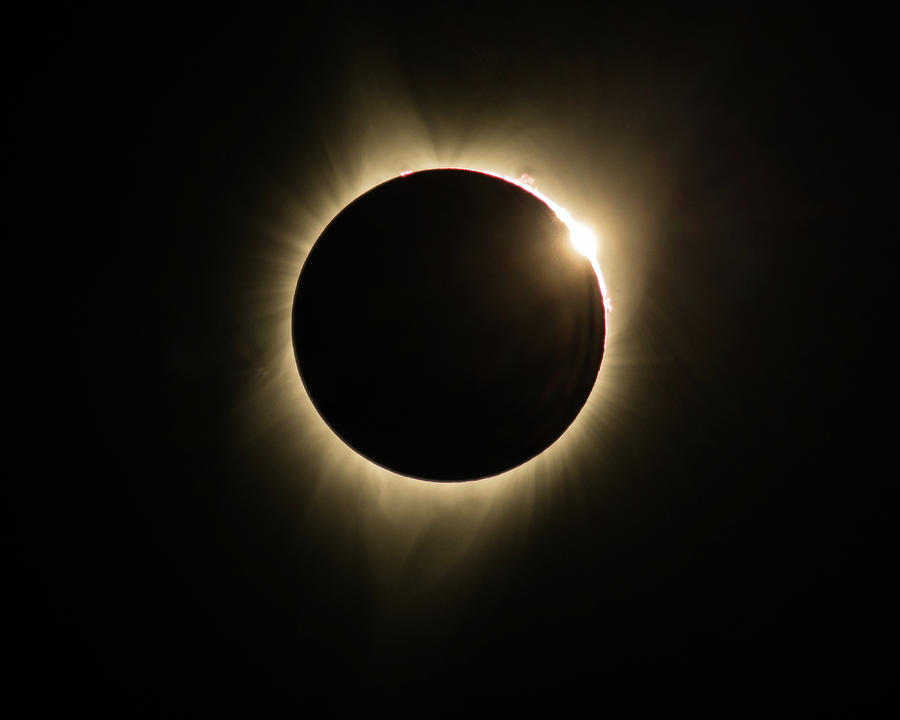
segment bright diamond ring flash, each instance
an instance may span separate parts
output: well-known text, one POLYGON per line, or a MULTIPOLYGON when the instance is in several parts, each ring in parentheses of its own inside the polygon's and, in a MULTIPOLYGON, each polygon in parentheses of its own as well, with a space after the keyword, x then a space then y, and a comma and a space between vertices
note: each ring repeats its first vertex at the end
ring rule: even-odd
MULTIPOLYGON (((523 175, 516 179, 489 171, 463 167, 458 169, 484 173, 510 182, 533 194, 550 207, 556 215, 569 229, 571 242, 575 250, 587 258, 594 269, 600 287, 606 313, 612 311, 612 303, 598 262, 598 241, 593 231, 585 225, 575 221, 569 212, 537 190, 531 177, 527 175, 523 175)), ((405 175, 415 171, 408 171, 400 174, 405 175)))
POLYGON ((570 227, 570 235, 572 243, 576 250, 587 258, 591 260, 596 257, 597 249, 597 240, 589 228, 573 223, 570 227))

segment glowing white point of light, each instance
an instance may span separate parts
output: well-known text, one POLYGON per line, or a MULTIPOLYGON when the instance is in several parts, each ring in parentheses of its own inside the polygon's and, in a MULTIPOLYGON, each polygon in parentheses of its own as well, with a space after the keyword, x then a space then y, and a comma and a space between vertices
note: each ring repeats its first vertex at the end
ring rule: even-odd
POLYGON ((571 241, 576 250, 590 260, 595 259, 597 252, 597 241, 594 235, 590 229, 584 226, 572 223, 569 228, 571 241))

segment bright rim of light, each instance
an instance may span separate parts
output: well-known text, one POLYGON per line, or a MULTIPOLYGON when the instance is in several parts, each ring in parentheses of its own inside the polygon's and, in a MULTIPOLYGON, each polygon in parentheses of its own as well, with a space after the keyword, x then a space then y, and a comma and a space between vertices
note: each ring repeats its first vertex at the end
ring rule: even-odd
MULTIPOLYGON (((604 303, 605 325, 606 335, 609 335, 608 318, 612 305, 598 259, 598 243, 595 235, 589 227, 574 220, 571 213, 538 190, 533 179, 527 175, 514 178, 484 169, 465 167, 437 166, 399 172, 399 177, 404 177, 427 170, 457 170, 484 174, 506 181, 528 192, 546 204, 568 228, 573 248, 588 259, 594 269, 604 303)), ((316 410, 310 410, 317 418, 311 421, 330 436, 330 443, 340 447, 346 456, 345 461, 358 472, 373 472, 396 478, 404 478, 429 487, 471 487, 475 485, 484 485, 495 479, 508 478, 533 472, 537 461, 546 460, 566 448, 566 438, 570 439, 574 428, 577 434, 579 427, 578 419, 590 403, 590 395, 588 401, 570 425, 551 445, 536 456, 507 471, 475 481, 451 483, 432 482, 401 475, 360 455, 333 432, 316 410)), ((309 408, 314 407, 304 389, 302 393, 309 408)), ((295 378, 297 387, 302 385, 299 378, 295 378)), ((293 350, 291 344, 291 359, 293 362, 293 350)))

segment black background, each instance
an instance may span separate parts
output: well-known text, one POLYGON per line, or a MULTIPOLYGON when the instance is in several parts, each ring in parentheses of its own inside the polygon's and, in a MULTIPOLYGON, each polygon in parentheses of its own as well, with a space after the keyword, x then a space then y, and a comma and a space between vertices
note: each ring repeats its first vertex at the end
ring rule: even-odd
MULTIPOLYGON (((123 716, 330 710, 474 711, 486 706, 670 713, 686 708, 728 715, 866 713, 887 704, 896 672, 888 586, 894 566, 888 547, 892 468, 876 461, 893 434, 890 297, 886 190, 891 186, 889 49, 879 16, 731 10, 716 16, 538 7, 352 10, 298 5, 290 10, 200 14, 179 9, 112 10, 101 6, 31 18, 11 27, 7 171, 24 199, 13 208, 22 245, 38 249, 27 302, 40 294, 39 391, 29 404, 38 450, 7 482, 27 492, 13 504, 24 613, 15 615, 17 683, 35 708, 49 703, 123 716), (620 424, 603 460, 575 468, 581 494, 538 505, 525 533, 499 543, 489 562, 472 553, 465 592, 443 582, 384 611, 362 549, 337 556, 331 546, 355 547, 343 524, 308 520, 313 494, 302 467, 283 468, 278 457, 235 449, 234 413, 257 361, 241 320, 241 282, 273 187, 311 194, 349 78, 370 58, 388 59, 430 128, 471 127, 515 107, 523 123, 557 124, 570 139, 556 172, 579 174, 596 146, 627 148, 622 157, 641 158, 641 174, 623 161, 620 217, 655 215, 643 292, 624 335, 636 358, 620 424), (292 495, 272 488, 287 471, 296 479, 292 495), (653 187, 651 209, 637 190, 653 187)), ((419 540, 420 557, 430 558, 428 533, 419 540)))

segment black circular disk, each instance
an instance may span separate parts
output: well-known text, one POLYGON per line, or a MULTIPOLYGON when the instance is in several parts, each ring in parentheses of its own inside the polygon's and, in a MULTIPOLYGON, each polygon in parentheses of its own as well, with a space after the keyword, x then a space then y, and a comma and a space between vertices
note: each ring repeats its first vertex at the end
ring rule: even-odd
POLYGON ((593 266, 572 247, 567 227, 543 201, 517 185, 490 175, 466 170, 442 169, 414 173, 383 183, 350 203, 328 226, 312 248, 300 275, 293 304, 292 329, 295 354, 304 385, 321 416, 348 445, 375 463, 405 475, 436 481, 455 481, 488 477, 515 467, 549 447, 574 420, 591 391, 601 363, 605 333, 603 300, 593 266))

